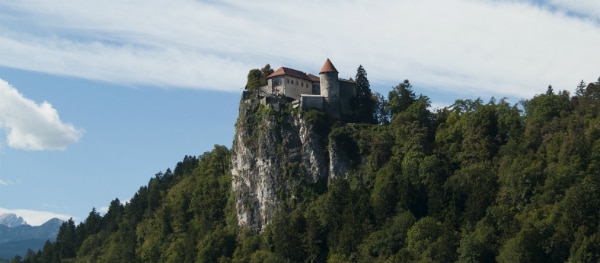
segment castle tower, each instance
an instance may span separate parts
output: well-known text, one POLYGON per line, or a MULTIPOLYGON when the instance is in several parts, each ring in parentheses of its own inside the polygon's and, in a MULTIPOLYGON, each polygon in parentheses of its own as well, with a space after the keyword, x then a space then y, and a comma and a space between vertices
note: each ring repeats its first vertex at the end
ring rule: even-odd
POLYGON ((339 98, 339 88, 338 71, 334 66, 329 59, 327 59, 321 69, 319 73, 320 77, 320 83, 321 95, 327 98, 339 98))
POLYGON ((324 110, 331 116, 335 118, 340 118, 340 94, 338 74, 337 70, 328 58, 324 64, 319 73, 320 77, 320 84, 321 94, 324 98, 324 110))

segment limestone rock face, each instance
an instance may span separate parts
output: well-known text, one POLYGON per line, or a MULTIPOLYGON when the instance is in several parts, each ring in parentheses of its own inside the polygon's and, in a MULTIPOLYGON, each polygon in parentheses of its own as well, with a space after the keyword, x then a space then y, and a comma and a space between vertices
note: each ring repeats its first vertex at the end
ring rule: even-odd
MULTIPOLYGON (((293 189, 302 183, 313 183, 323 180, 330 180, 330 171, 332 166, 330 162, 329 143, 315 131, 314 125, 303 119, 301 112, 290 110, 291 105, 280 105, 276 107, 261 104, 255 99, 245 99, 240 104, 240 111, 236 125, 236 132, 232 148, 231 166, 232 178, 232 190, 234 191, 238 223, 242 227, 247 227, 253 231, 258 232, 262 231, 282 205, 285 200, 293 199, 293 189)), ((343 163, 336 162, 336 172, 346 170, 343 163)))

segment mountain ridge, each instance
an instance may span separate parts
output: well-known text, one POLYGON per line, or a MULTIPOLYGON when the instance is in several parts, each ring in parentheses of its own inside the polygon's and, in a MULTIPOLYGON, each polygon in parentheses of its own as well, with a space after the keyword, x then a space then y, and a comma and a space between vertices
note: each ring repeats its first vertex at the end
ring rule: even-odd
POLYGON ((3 213, 5 214, 0 214, 0 225, 4 225, 9 227, 13 227, 27 224, 27 222, 20 216, 15 215, 17 214, 11 213, 3 213))
MULTIPOLYGON (((54 241, 58 235, 59 229, 63 222, 63 221, 57 218, 53 218, 38 226, 32 226, 25 223, 23 224, 14 225, 11 227, 0 223, 0 258, 11 258, 17 255, 24 256, 28 248, 34 251, 42 250, 44 244, 47 240, 54 241)), ((13 214, 9 216, 11 220, 15 218, 21 218, 13 214)))

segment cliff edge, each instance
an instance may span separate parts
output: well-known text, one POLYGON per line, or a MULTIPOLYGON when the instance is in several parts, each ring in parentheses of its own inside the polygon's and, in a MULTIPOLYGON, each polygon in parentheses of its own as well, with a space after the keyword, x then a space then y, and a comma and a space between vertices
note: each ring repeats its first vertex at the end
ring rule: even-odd
POLYGON ((329 128, 327 115, 315 110, 305 111, 296 108, 282 97, 270 98, 269 103, 254 94, 245 94, 242 98, 236 128, 235 138, 232 147, 231 167, 232 179, 232 188, 235 198, 238 222, 241 227, 247 227, 255 232, 261 232, 284 203, 297 197, 295 190, 305 183, 314 184, 325 184, 337 176, 346 176, 347 164, 339 158, 335 150, 336 144, 328 142, 327 135, 329 128))

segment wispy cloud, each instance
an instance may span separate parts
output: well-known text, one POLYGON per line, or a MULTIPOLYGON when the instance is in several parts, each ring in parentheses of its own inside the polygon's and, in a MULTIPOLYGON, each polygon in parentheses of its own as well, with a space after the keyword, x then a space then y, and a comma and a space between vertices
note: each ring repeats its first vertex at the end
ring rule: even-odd
POLYGON ((9 147, 28 150, 63 150, 67 145, 78 141, 81 135, 81 131, 77 129, 72 125, 61 121, 57 112, 50 103, 44 101, 40 105, 26 98, 8 83, 0 79, 0 128, 4 128, 6 132, 6 139, 9 147))
POLYGON ((125 84, 210 89, 234 91, 243 87, 247 70, 270 63, 275 67, 285 65, 308 71, 317 71, 325 57, 331 57, 344 77, 351 77, 359 63, 364 65, 372 82, 377 85, 391 85, 408 78, 416 85, 462 94, 527 97, 544 91, 549 83, 557 89, 573 89, 580 79, 595 80, 600 73, 596 66, 600 56, 596 50, 600 43, 600 30, 597 13, 587 10, 599 10, 597 1, 569 1, 557 0, 541 1, 439 0, 417 1, 304 1, 283 3, 279 1, 203 1, 181 0, 167 1, 76 1, 58 0, 54 1, 13 1, 0 4, 0 57, 0 65, 17 68, 125 84))
POLYGON ((20 181, 16 181, 6 180, 0 179, 0 186, 7 186, 19 184, 21 183, 20 181))
POLYGON ((12 213, 22 217, 29 224, 33 226, 38 226, 44 223, 53 218, 57 218, 63 220, 68 220, 69 218, 73 218, 73 220, 78 221, 79 219, 68 215, 60 214, 47 211, 42 211, 22 209, 8 209, 0 207, 0 214, 8 213, 12 213))

